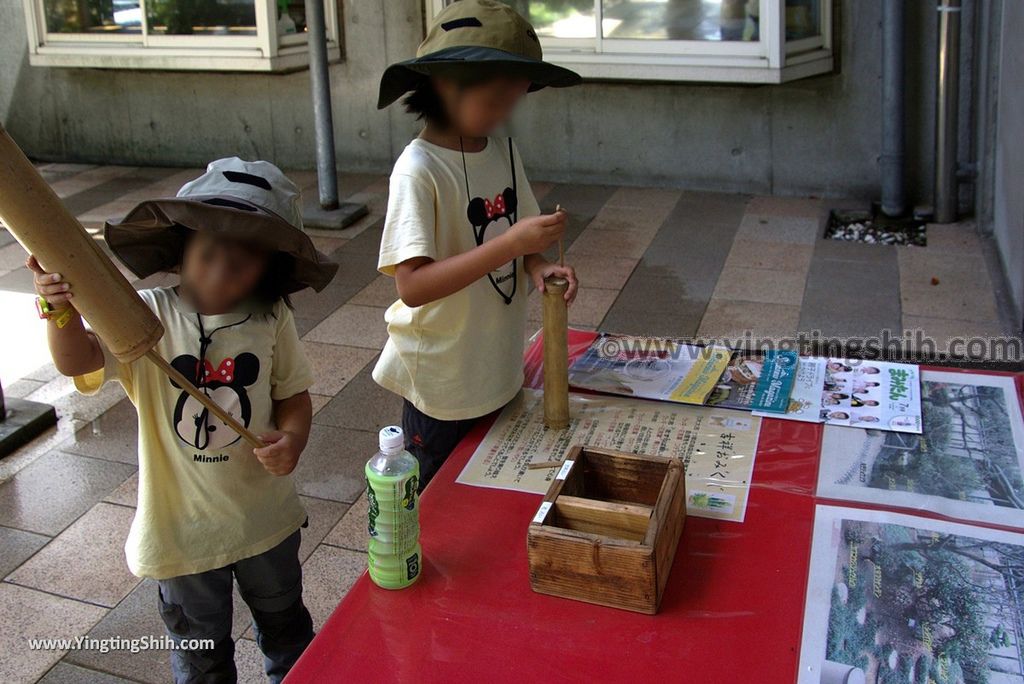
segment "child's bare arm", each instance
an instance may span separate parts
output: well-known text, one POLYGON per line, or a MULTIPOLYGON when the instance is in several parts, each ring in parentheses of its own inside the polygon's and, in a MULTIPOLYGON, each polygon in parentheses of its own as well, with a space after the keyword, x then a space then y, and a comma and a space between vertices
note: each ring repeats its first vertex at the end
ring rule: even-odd
MULTIPOLYGON (((103 352, 97 337, 86 329, 80 316, 72 309, 71 316, 63 327, 58 327, 54 318, 47 322, 48 344, 54 364, 58 371, 66 376, 75 376, 87 374, 101 369, 104 364, 103 352)), ((60 274, 45 272, 34 256, 30 256, 25 265, 33 272, 36 292, 42 297, 57 311, 62 311, 70 307, 73 296, 70 284, 66 283, 60 274)))
POLYGON ((407 306, 415 308, 455 293, 517 257, 544 251, 564 234, 566 217, 563 211, 554 214, 537 216, 518 221, 509 231, 467 252, 437 261, 424 257, 413 258, 399 264, 395 271, 396 283, 399 295, 407 306))
POLYGON ((312 404, 307 390, 286 399, 275 401, 273 407, 274 417, 278 430, 259 436, 268 446, 254 449, 254 453, 267 471, 274 475, 283 476, 292 472, 296 466, 300 456, 308 441, 312 417, 312 404))

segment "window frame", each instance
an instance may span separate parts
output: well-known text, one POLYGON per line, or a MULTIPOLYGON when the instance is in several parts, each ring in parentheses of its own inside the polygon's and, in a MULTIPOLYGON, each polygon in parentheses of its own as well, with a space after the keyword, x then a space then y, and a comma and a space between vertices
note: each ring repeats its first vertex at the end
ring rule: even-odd
MULTIPOLYGON (((648 39, 608 39, 601 36, 602 0, 594 0, 595 38, 556 38, 540 35, 546 60, 574 70, 586 79, 673 82, 781 83, 833 71, 834 28, 833 24, 834 0, 821 0, 818 35, 791 41, 785 41, 785 0, 759 0, 760 36, 759 41, 696 41, 648 39)), ((429 21, 453 0, 424 0, 429 21)))
MULTIPOLYGON (((279 36, 277 32, 277 0, 255 0, 256 33, 252 35, 169 35, 149 34, 146 18, 146 0, 138 0, 144 20, 139 33, 123 34, 51 33, 46 29, 44 0, 23 0, 28 33, 30 65, 37 66, 171 70, 277 72, 294 71, 308 66, 308 44, 303 34, 279 36)), ((342 57, 341 0, 324 0, 328 59, 334 61, 342 57)))

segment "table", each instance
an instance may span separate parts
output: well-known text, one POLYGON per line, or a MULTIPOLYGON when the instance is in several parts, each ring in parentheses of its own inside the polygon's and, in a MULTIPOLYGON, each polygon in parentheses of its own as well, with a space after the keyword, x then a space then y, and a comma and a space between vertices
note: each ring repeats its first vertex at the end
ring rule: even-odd
MULTIPOLYGON (((424 573, 413 587, 394 592, 375 587, 364 572, 329 619, 289 676, 288 682, 377 682, 672 681, 790 683, 796 678, 811 539, 821 425, 770 419, 763 420, 746 520, 741 524, 688 517, 658 616, 649 616, 536 594, 530 590, 526 549, 526 529, 542 498, 538 495, 467 486, 454 481, 493 421, 493 417, 479 424, 453 453, 420 500, 424 573)), ((536 341, 526 356, 527 383, 536 384, 540 352, 536 341)), ((595 334, 571 331, 577 350, 595 334)))

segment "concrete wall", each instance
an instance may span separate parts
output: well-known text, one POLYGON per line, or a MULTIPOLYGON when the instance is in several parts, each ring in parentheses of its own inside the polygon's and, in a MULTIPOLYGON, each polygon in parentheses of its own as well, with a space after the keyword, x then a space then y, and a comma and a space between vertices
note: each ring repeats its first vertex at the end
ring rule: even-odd
MULTIPOLYGON (((879 0, 841 0, 840 73, 777 86, 592 83, 566 91, 544 91, 530 96, 511 128, 536 178, 600 182, 672 184, 697 189, 783 194, 876 197, 879 138, 879 0)), ((286 167, 309 168, 314 164, 307 74, 273 75, 205 74, 38 68, 27 64, 22 0, 0 0, 0 117, 29 153, 42 158, 146 164, 195 165, 224 154, 269 158, 286 167)), ((387 63, 410 56, 421 36, 422 0, 344 0, 347 60, 332 67, 339 160, 346 169, 385 171, 417 127, 397 106, 381 114, 374 106, 379 75, 387 63)), ((929 193, 935 18, 929 2, 909 3, 909 186, 912 199, 926 200, 929 193)))
MULTIPOLYGON (((23 0, 0 0, 0 118, 29 154, 44 158, 142 164, 201 165, 212 158, 232 154, 270 159, 288 168, 313 168, 314 148, 308 71, 282 75, 42 68, 28 65, 23 0)), ((391 137, 401 129, 403 141, 416 129, 398 112, 378 112, 375 107, 378 78, 388 63, 406 58, 422 38, 422 5, 415 0, 354 0, 344 3, 347 60, 331 67, 338 154, 347 168, 385 170, 390 164, 397 144, 391 137)))
POLYGON ((1019 39, 1024 31, 1024 4, 1018 0, 1004 0, 1002 11, 1002 32, 995 157, 993 229, 1017 311, 1018 324, 1024 319, 1024 146, 1021 142, 1024 138, 1024 54, 1019 45, 1019 39))

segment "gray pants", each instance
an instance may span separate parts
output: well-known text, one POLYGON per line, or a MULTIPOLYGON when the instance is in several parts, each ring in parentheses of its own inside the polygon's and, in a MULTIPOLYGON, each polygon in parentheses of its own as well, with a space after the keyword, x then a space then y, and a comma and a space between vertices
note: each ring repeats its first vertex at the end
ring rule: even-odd
POLYGON ((264 666, 270 683, 279 684, 313 638, 312 619, 302 600, 301 566, 298 557, 301 533, 297 531, 275 547, 264 553, 218 569, 159 581, 159 605, 161 616, 172 639, 179 643, 183 639, 213 639, 215 648, 204 650, 175 649, 170 656, 175 684, 215 684, 236 682, 237 674, 234 662, 234 642, 231 636, 232 620, 232 580, 236 580, 242 597, 252 613, 255 636, 264 657, 264 666))

